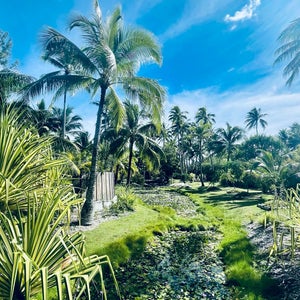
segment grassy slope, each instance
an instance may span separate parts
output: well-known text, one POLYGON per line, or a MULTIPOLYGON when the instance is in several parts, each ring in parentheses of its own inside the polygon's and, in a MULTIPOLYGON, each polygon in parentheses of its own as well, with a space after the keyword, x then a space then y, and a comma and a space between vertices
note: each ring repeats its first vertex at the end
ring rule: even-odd
POLYGON ((142 205, 137 205, 134 212, 114 220, 102 223, 95 229, 85 233, 87 246, 87 254, 108 255, 115 266, 122 262, 126 261, 128 259, 133 255, 138 255, 144 248, 148 240, 154 232, 158 233, 167 230, 168 228, 173 222, 172 218, 169 216, 142 205))

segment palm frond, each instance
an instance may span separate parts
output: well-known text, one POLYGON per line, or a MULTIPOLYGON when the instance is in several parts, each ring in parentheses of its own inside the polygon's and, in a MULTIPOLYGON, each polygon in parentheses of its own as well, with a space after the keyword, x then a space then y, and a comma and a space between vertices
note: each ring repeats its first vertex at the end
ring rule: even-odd
POLYGON ((161 116, 163 103, 165 99, 165 89, 159 85, 157 81, 150 79, 142 77, 134 77, 126 80, 123 85, 124 89, 126 93, 129 98, 138 100, 145 109, 147 111, 152 115, 154 123, 160 129, 161 121, 161 116))
POLYGON ((120 129, 122 124, 125 117, 125 111, 124 106, 122 102, 119 98, 114 89, 110 88, 110 91, 108 95, 107 94, 108 110, 112 119, 112 121, 117 131, 118 130, 120 129))
POLYGON ((70 62, 75 70, 79 69, 83 72, 93 73, 96 71, 94 65, 81 49, 78 47, 71 41, 66 37, 54 29, 49 27, 43 31, 40 38, 42 46, 45 51, 49 57, 51 56, 62 59, 65 61, 71 60, 70 62))

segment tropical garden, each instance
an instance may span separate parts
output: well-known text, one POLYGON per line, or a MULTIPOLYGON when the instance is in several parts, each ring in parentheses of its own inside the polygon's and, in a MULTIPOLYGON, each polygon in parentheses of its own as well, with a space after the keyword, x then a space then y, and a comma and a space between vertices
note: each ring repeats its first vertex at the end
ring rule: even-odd
MULTIPOLYGON (((268 114, 256 106, 246 114, 244 128, 227 123, 223 128, 216 128, 217 113, 200 106, 193 117, 176 105, 168 112, 163 111, 167 93, 157 80, 140 76, 139 71, 142 65, 152 63, 160 65, 162 61, 161 49, 155 37, 145 29, 128 27, 119 6, 104 20, 98 2, 94 0, 94 13, 90 17, 75 15, 68 24, 69 29, 78 32, 80 43, 76 43, 53 28, 48 27, 41 32, 42 58, 58 70, 36 77, 18 72, 18 64, 10 60, 12 42, 7 32, 0 32, 0 299, 290 299, 285 282, 288 271, 280 269, 282 278, 276 277, 277 268, 283 264, 293 266, 299 250, 300 123, 295 122, 275 135, 265 135, 264 130, 268 125, 268 114), (95 179, 97 172, 114 172, 117 201, 101 215, 101 221, 94 218, 95 179), (84 119, 75 113, 67 96, 83 90, 88 91, 87 105, 94 105, 96 122, 93 138, 84 128, 84 119), (80 227, 72 225, 75 211, 80 227), (259 243, 255 229, 267 242, 259 243), (63 107, 57 107, 57 99, 63 99, 63 107)), ((289 61, 283 72, 287 79, 287 85, 291 85, 298 75, 299 37, 299 20, 295 20, 279 37, 281 45, 277 50, 275 63, 289 61)))

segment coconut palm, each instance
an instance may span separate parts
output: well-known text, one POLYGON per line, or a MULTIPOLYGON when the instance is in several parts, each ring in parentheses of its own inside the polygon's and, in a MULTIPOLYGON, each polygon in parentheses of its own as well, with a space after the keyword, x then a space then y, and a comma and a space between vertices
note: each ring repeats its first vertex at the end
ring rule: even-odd
POLYGON ((236 148, 236 143, 241 139, 243 135, 243 131, 240 127, 236 126, 232 126, 228 123, 226 123, 226 128, 220 128, 216 131, 218 139, 218 144, 222 151, 226 153, 227 159, 229 162, 233 153, 236 148))
MULTIPOLYGON (((300 124, 295 122, 286 130, 285 142, 289 149, 291 150, 295 150, 300 144, 300 124)), ((282 133, 281 131, 281 138, 283 138, 282 133)))
POLYGON ((170 130, 175 137, 177 137, 177 139, 178 145, 186 128, 187 124, 187 112, 182 112, 181 110, 178 106, 174 106, 170 111, 169 116, 169 118, 168 118, 171 123, 171 125, 170 130))
POLYGON ((0 30, 0 67, 1 69, 6 67, 8 64, 9 57, 11 53, 12 43, 12 42, 7 32, 4 32, 0 30))
POLYGON ((278 40, 281 45, 276 51, 275 53, 277 56, 275 60, 274 64, 280 63, 284 61, 288 61, 288 63, 285 67, 283 71, 283 75, 288 78, 285 85, 290 86, 298 75, 299 73, 300 62, 299 58, 300 52, 300 17, 291 22, 289 26, 282 31, 278 38, 278 40))
POLYGON ((263 118, 268 114, 262 113, 260 108, 253 108, 252 110, 248 112, 246 118, 245 122, 246 124, 246 128, 250 129, 255 128, 256 134, 257 136, 258 134, 258 125, 259 125, 264 129, 265 129, 268 123, 263 118))
POLYGON ((81 125, 82 118, 78 115, 74 115, 73 112, 73 108, 68 106, 67 106, 65 110, 62 109, 57 107, 53 107, 52 112, 52 117, 56 123, 56 130, 55 130, 60 137, 70 139, 70 137, 75 135, 81 131, 82 129, 82 123, 81 125))
POLYGON ((197 166, 197 168, 199 167, 201 185, 204 186, 203 165, 204 160, 206 152, 207 145, 213 133, 211 125, 209 122, 205 123, 204 124, 201 120, 200 122, 193 124, 191 128, 194 139, 193 145, 195 150, 197 166))
POLYGON ((111 144, 111 148, 114 152, 118 152, 122 153, 125 147, 128 147, 129 154, 128 161, 127 180, 126 184, 130 185, 131 176, 132 162, 134 154, 134 146, 140 151, 140 156, 144 158, 151 165, 159 165, 160 157, 163 156, 163 152, 159 146, 151 137, 151 135, 158 130, 152 120, 151 122, 145 123, 145 117, 144 112, 140 110, 139 106, 130 102, 131 101, 127 101, 123 104, 125 105, 126 117, 125 121, 122 127, 116 132, 114 128, 108 129, 106 133, 109 137, 115 135, 115 138, 111 144))
POLYGON ((33 80, 33 78, 29 76, 19 73, 14 67, 8 65, 9 59, 11 52, 12 42, 7 33, 0 30, 0 104, 5 103, 10 95, 19 91, 19 89, 33 80))
POLYGON ((51 109, 48 108, 45 103, 44 99, 41 99, 36 105, 36 107, 32 108, 30 117, 28 121, 31 124, 36 128, 40 136, 47 135, 51 134, 50 133, 55 131, 57 126, 57 122, 53 122, 52 114, 51 109))
MULTIPOLYGON (((106 98, 108 91, 114 101, 110 101, 110 108, 117 118, 119 127, 124 116, 124 109, 121 101, 112 87, 116 85, 122 88, 129 97, 139 100, 142 105, 148 107, 155 119, 156 123, 159 123, 165 91, 155 80, 135 76, 141 65, 146 62, 161 63, 161 56, 160 47, 150 33, 142 29, 125 27, 123 23, 123 19, 120 7, 116 8, 106 21, 102 19, 100 7, 97 0, 94 0, 94 7, 95 11, 91 19, 81 16, 74 17, 70 23, 70 29, 77 28, 82 32, 83 45, 81 49, 64 36, 52 28, 48 28, 43 35, 43 45, 50 55, 63 51, 74 58, 73 67, 76 71, 74 75, 63 76, 63 80, 67 83, 69 89, 86 88, 95 96, 99 91, 100 96, 97 102, 98 108, 93 143, 92 158, 89 182, 86 197, 86 201, 82 211, 82 223, 87 225, 90 221, 93 204, 95 175, 97 170, 97 160, 100 128, 103 111, 108 105, 106 98)), ((57 86, 61 87, 61 79, 48 84, 48 88, 53 90, 57 86)), ((29 92, 34 96, 43 86, 29 92)))
POLYGON ((215 123, 215 114, 209 113, 207 111, 206 107, 200 107, 197 112, 195 118, 195 122, 198 123, 201 121, 204 123, 202 124, 209 124, 211 125, 215 123))
POLYGON ((174 106, 170 111, 168 120, 171 122, 170 131, 173 135, 176 140, 177 146, 178 155, 180 160, 180 169, 182 175, 184 172, 184 162, 183 145, 184 135, 188 127, 187 116, 187 112, 182 112, 180 108, 178 106, 174 106))

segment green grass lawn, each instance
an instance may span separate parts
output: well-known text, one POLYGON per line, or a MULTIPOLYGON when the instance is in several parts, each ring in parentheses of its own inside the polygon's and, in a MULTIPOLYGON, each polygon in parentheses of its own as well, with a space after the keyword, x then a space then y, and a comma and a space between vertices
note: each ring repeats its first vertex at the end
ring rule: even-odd
POLYGON ((160 233, 167 230, 170 225, 174 222, 171 216, 157 211, 142 205, 135 205, 135 211, 117 219, 101 223, 97 228, 90 231, 85 232, 87 248, 87 254, 108 255, 115 266, 128 259, 133 255, 138 255, 144 248, 149 238, 155 233, 160 233))

